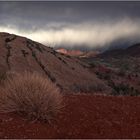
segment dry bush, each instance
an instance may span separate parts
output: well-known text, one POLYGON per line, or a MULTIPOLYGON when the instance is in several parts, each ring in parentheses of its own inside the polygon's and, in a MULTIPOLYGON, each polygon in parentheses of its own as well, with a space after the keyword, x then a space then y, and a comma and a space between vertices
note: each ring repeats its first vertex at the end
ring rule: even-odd
POLYGON ((25 115, 30 119, 35 120, 39 120, 50 121, 57 113, 61 108, 62 107, 61 102, 62 104, 62 96, 60 93, 58 88, 51 81, 36 73, 30 73, 26 72, 24 73, 15 75, 5 80, 5 82, 4 87, 0 90, 2 90, 0 97, 0 112, 5 112, 3 113, 10 112, 14 112, 19 113, 23 115, 25 115))

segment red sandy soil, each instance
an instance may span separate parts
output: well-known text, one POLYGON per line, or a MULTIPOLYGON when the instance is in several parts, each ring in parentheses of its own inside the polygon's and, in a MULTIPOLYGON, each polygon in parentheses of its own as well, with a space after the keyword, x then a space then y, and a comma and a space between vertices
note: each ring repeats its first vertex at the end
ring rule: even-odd
POLYGON ((25 120, 21 117, 14 114, 0 114, 0 138, 140 138, 140 97, 135 97, 121 96, 115 97, 111 96, 81 95, 66 95, 65 98, 65 108, 63 108, 61 113, 57 115, 56 121, 52 121, 52 124, 37 122, 30 122, 25 120))

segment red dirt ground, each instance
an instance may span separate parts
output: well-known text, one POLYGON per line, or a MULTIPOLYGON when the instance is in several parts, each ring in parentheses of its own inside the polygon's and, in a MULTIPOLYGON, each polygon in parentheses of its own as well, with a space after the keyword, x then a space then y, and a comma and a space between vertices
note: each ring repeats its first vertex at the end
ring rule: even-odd
POLYGON ((62 111, 57 117, 57 121, 53 121, 52 124, 36 122, 30 122, 25 120, 21 117, 14 114, 0 114, 0 138, 140 138, 140 97, 119 97, 105 96, 83 95, 65 95, 65 101, 66 107, 62 109, 62 111))

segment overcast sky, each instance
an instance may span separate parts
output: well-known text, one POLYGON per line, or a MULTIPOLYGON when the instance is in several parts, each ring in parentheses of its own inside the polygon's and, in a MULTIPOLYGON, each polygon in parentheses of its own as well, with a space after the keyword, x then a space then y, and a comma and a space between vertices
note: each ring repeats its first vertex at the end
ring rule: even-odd
POLYGON ((103 47, 107 47, 114 44, 114 45, 119 44, 119 45, 126 44, 131 44, 140 41, 140 1, 130 2, 101 2, 90 1, 86 2, 82 1, 76 1, 78 2, 71 1, 45 2, 4 2, 0 1, 0 32, 9 32, 28 37, 43 44, 52 46, 53 47, 59 46, 72 47, 83 47, 83 46, 92 48, 103 47))

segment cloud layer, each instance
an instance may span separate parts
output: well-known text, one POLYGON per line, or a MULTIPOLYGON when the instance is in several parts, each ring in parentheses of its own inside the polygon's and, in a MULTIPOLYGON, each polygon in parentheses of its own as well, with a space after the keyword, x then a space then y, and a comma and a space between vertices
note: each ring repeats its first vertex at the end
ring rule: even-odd
MULTIPOLYGON (((108 46, 117 40, 125 41, 129 43, 134 42, 138 42, 140 39, 140 21, 138 20, 132 20, 128 18, 124 18, 126 19, 104 22, 94 22, 92 21, 80 23, 56 23, 54 22, 50 23, 39 29, 21 30, 15 26, 0 26, 0 32, 7 32, 23 36, 47 45, 54 47, 62 47, 60 46, 67 47, 74 47, 79 46, 77 47, 83 46, 81 47, 85 46, 91 48, 102 48, 108 46)), ((120 42, 117 43, 120 44, 120 42)))

